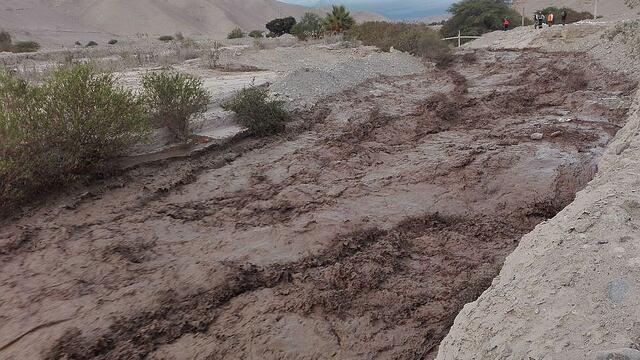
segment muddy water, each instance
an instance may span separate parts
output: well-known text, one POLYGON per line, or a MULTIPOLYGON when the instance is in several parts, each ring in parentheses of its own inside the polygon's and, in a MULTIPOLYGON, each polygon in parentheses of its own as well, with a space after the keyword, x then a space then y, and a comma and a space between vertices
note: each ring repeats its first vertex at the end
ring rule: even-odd
POLYGON ((59 197, 15 219, 5 221, 0 232, 0 358, 96 358, 207 359, 430 358, 462 305, 484 290, 523 234, 567 205, 593 175, 603 149, 622 124, 632 90, 624 77, 608 73, 582 55, 546 54, 531 52, 479 52, 461 56, 449 70, 435 70, 416 76, 379 79, 329 99, 296 120, 288 134, 274 139, 243 139, 190 159, 140 166, 117 178, 59 197))

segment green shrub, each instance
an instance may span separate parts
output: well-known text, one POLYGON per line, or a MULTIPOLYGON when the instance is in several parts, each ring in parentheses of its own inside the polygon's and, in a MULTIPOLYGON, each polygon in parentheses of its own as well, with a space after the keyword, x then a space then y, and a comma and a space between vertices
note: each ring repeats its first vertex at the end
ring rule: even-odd
POLYGON ((13 52, 18 53, 36 52, 40 49, 40 45, 36 42, 32 41, 19 41, 21 42, 16 42, 13 46, 13 52))
POLYGON ((218 68, 220 60, 222 53, 222 45, 219 41, 214 41, 213 45, 205 55, 207 68, 214 69, 218 68))
POLYGON ((98 43, 94 41, 91 41, 87 43, 86 46, 87 47, 94 47, 98 45, 98 43))
POLYGON ((295 18, 291 17, 287 17, 285 18, 278 18, 271 21, 266 24, 266 28, 277 37, 278 37, 286 33, 291 33, 291 30, 296 23, 295 18))
POLYGON ((305 13, 300 22, 294 25, 291 30, 291 34, 295 35, 299 40, 307 40, 309 37, 316 38, 320 36, 322 32, 322 19, 318 15, 311 13, 305 13))
POLYGON ((55 186, 108 169, 106 160, 120 154, 130 146, 144 138, 148 127, 148 122, 142 102, 131 92, 119 86, 113 75, 96 73, 91 67, 84 64, 58 69, 51 74, 39 85, 34 85, 6 74, 0 74, 0 203, 10 205, 26 197, 37 195, 55 186))
POLYGON ((163 71, 158 73, 149 73, 143 76, 142 83, 143 93, 152 122, 158 126, 164 126, 168 128, 177 140, 186 141, 191 134, 190 119, 205 112, 211 99, 208 93, 203 87, 200 79, 187 74, 163 71))
POLYGON ((114 39, 112 39, 108 41, 109 46, 110 45, 114 45, 118 43, 118 40, 114 39))
MULTIPOLYGON (((522 21, 522 17, 518 12, 508 5, 505 0, 463 0, 452 5, 448 11, 454 16, 447 20, 439 32, 445 37, 457 36, 459 31, 464 35, 473 35, 478 36, 495 30, 502 29, 502 22, 505 17, 511 20, 512 27, 520 26, 522 21)), ((525 24, 531 24, 532 20, 525 17, 525 24)))
POLYGON ((325 30, 330 32, 337 33, 341 33, 349 29, 356 24, 353 18, 343 5, 338 6, 334 5, 331 11, 325 17, 323 25, 325 30))
POLYGON ((447 44, 441 40, 439 34, 424 24, 379 22, 366 22, 354 26, 351 30, 347 32, 347 36, 356 38, 361 41, 365 45, 371 45, 379 48, 384 51, 389 51, 391 47, 435 62, 439 65, 443 66, 448 64, 451 59, 451 51, 447 44))
POLYGON ((227 39, 236 39, 243 38, 245 35, 243 31, 239 28, 235 28, 227 35, 227 39))
POLYGON ((256 38, 263 38, 263 32, 259 30, 252 30, 248 35, 249 37, 256 38))
POLYGON ((594 18, 593 14, 585 11, 583 12, 579 12, 571 8, 564 7, 560 8, 554 7, 548 7, 539 11, 543 14, 546 15, 553 13, 555 17, 555 23, 561 23, 561 14, 563 10, 567 12, 567 16, 566 23, 570 23, 577 22, 583 20, 588 20, 594 18))
POLYGON ((8 32, 4 31, 0 31, 0 52, 7 52, 12 51, 12 40, 11 36, 8 32))
POLYGON ((175 40, 175 38, 173 36, 169 35, 163 35, 158 38, 159 40, 165 42, 169 42, 175 40))
POLYGON ((274 134, 283 130, 286 122, 291 118, 288 113, 284 108, 284 102, 273 100, 269 100, 268 90, 255 87, 251 87, 239 91, 231 100, 222 105, 225 110, 234 112, 237 120, 242 126, 246 127, 251 134, 259 136, 264 136, 274 134))

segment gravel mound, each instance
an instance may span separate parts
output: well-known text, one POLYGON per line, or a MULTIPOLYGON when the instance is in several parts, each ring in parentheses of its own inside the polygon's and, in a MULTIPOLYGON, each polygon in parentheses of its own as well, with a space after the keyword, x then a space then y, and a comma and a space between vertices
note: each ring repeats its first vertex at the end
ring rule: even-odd
POLYGON ((419 73, 425 69, 420 60, 410 55, 398 52, 392 53, 374 53, 362 58, 353 58, 337 63, 328 68, 304 68, 295 70, 274 82, 270 88, 274 95, 288 102, 287 107, 291 110, 297 110, 309 108, 323 98, 352 88, 368 80, 381 76, 399 76, 419 73))

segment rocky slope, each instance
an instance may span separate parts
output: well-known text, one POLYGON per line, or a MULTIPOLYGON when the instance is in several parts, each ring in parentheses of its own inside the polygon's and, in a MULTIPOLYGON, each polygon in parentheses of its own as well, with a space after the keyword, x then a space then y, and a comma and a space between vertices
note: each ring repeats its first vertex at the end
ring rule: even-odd
MULTIPOLYGON (((553 219, 540 225, 521 240, 520 245, 507 259, 499 276, 495 278, 490 288, 476 301, 466 305, 458 316, 449 334, 441 344, 438 359, 637 359, 640 355, 640 325, 637 321, 640 310, 640 195, 637 191, 640 168, 640 118, 638 110, 640 94, 636 94, 636 107, 629 114, 626 125, 618 134, 599 164, 599 172, 586 189, 577 194, 576 200, 553 219)), ((530 45, 547 50, 561 50, 557 42, 564 41, 567 48, 600 42, 603 46, 583 47, 591 56, 604 60, 604 66, 627 70, 629 83, 634 83, 633 65, 638 63, 625 54, 625 45, 600 37, 573 38, 565 33, 554 42, 529 41, 530 45), (610 57, 627 66, 615 66, 610 57)), ((520 33, 504 34, 503 50, 519 43, 513 39, 520 33)), ((498 35, 491 35, 497 37, 485 44, 499 49, 498 35)), ((607 31, 590 26, 591 32, 607 31)))

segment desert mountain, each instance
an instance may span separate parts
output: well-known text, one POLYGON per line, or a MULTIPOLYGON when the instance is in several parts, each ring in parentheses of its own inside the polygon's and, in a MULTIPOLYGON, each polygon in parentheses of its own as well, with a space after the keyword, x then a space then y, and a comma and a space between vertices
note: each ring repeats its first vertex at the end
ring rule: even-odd
MULTIPOLYGON (((308 11, 324 14, 327 9, 313 8, 283 3, 273 0, 3 0, 3 5, 0 11, 0 26, 20 37, 34 37, 47 42, 63 44, 69 39, 82 39, 118 35, 148 34, 152 35, 182 33, 190 35, 216 37, 223 36, 237 26, 245 30, 263 29, 266 22, 276 17, 293 16, 298 18, 308 11)), ((353 13, 358 21, 384 19, 381 15, 369 13, 353 13)))

